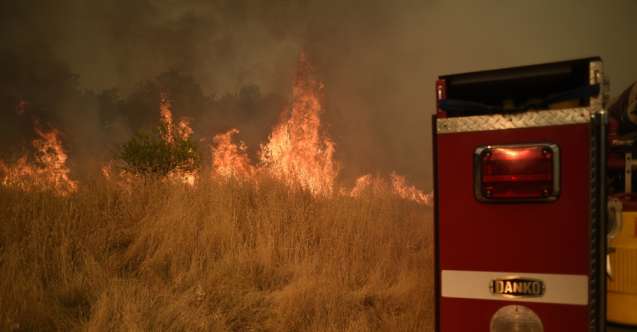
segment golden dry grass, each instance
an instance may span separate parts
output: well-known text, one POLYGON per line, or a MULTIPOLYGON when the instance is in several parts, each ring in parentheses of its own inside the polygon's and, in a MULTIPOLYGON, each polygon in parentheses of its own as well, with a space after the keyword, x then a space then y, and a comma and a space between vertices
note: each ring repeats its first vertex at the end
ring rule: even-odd
POLYGON ((278 184, 265 181, 258 190, 248 184, 207 182, 190 189, 166 184, 139 185, 129 195, 108 184, 96 182, 67 197, 58 197, 45 193, 25 193, 0 187, 0 330, 45 331, 49 330, 204 331, 426 331, 432 328, 431 209, 388 196, 369 193, 358 199, 340 197, 317 199, 306 193, 292 191, 278 184))

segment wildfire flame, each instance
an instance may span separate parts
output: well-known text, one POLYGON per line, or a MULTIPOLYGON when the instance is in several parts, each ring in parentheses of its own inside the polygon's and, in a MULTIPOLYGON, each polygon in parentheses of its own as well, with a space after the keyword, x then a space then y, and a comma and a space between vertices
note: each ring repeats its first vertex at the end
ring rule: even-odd
MULTIPOLYGON (((160 95, 159 109, 160 113, 160 131, 161 137, 167 144, 176 144, 176 139, 187 140, 192 136, 193 131, 188 120, 183 118, 178 121, 176 126, 173 119, 172 105, 166 93, 162 92, 160 95)), ((124 190, 129 190, 131 184, 138 180, 137 175, 127 171, 121 167, 118 167, 116 162, 112 160, 101 166, 102 176, 106 179, 115 183, 124 190), (119 170, 114 169, 119 168, 119 170)), ((175 169, 167 174, 165 180, 178 183, 194 186, 198 178, 198 172, 194 170, 175 169)))
POLYGON ((433 202, 433 194, 430 193, 428 194, 416 188, 415 186, 407 184, 405 177, 397 174, 393 172, 390 176, 392 187, 393 193, 406 200, 410 200, 423 205, 431 205, 433 202))
POLYGON ((183 140, 186 140, 192 136, 193 132, 192 128, 190 126, 190 121, 182 118, 179 121, 176 128, 177 128, 177 133, 179 137, 183 140))
POLYGON ((175 139, 175 133, 181 140, 187 140, 193 133, 189 120, 184 118, 179 120, 176 126, 174 124, 172 110, 172 105, 165 92, 160 94, 160 121, 162 125, 163 135, 163 139, 168 143, 174 143, 175 139))
POLYGON ((232 141, 232 137, 240 132, 236 129, 231 129, 225 133, 216 135, 213 139, 212 156, 213 176, 218 175, 225 178, 233 178, 241 180, 252 179, 256 171, 255 167, 251 165, 246 152, 247 148, 243 142, 235 145, 232 141))
POLYGON ((160 119, 162 126, 162 138, 168 143, 173 143, 174 141, 173 128, 174 130, 173 121, 172 110, 172 106, 166 94, 162 93, 160 97, 160 119))
POLYGON ((392 172, 389 178, 389 182, 379 177, 375 177, 369 174, 362 176, 357 179, 353 188, 348 194, 352 197, 360 197, 365 192, 369 191, 375 193, 389 192, 403 199, 413 201, 422 205, 431 205, 433 202, 433 194, 424 192, 418 189, 414 186, 408 184, 405 177, 392 172))
MULTIPOLYGON (((211 149, 212 155, 212 178, 234 178, 240 180, 256 180, 260 174, 274 178, 292 187, 306 190, 318 196, 339 194, 358 198, 363 192, 391 193, 403 199, 430 206, 433 199, 432 194, 428 194, 407 183, 404 176, 392 173, 388 181, 369 175, 360 176, 351 190, 343 189, 335 191, 339 168, 334 158, 335 145, 322 127, 321 116, 324 111, 322 104, 323 84, 315 78, 314 69, 302 52, 298 61, 298 68, 293 88, 290 106, 282 113, 282 121, 275 126, 266 143, 260 146, 259 161, 256 165, 251 164, 244 142, 233 143, 233 137, 240 132, 235 128, 213 137, 211 149)), ((69 177, 69 170, 66 164, 68 158, 62 147, 59 132, 55 129, 45 131, 36 126, 35 131, 38 136, 32 143, 36 151, 34 157, 35 163, 31 164, 26 155, 19 158, 12 166, 0 161, 0 183, 7 186, 14 186, 29 190, 40 188, 50 189, 61 195, 66 195, 77 190, 77 183, 69 177)), ((169 144, 177 144, 179 140, 187 140, 194 134, 187 119, 181 119, 175 124, 170 100, 165 93, 161 93, 159 107, 162 139, 169 144)), ((105 178, 122 185, 126 190, 137 177, 121 168, 115 172, 112 161, 102 167, 102 173, 105 178)), ((199 175, 197 171, 177 169, 167 174, 166 180, 191 185, 195 184, 199 175)), ((18 105, 18 110, 23 110, 28 106, 26 100, 18 105)))
POLYGON ((184 118, 179 120, 176 126, 174 124, 172 110, 172 105, 166 93, 160 93, 160 121, 162 125, 163 135, 164 140, 169 143, 174 143, 175 139, 175 133, 180 139, 184 140, 188 139, 193 133, 189 120, 184 118))
MULTIPOLYGON (((163 131, 163 139, 169 144, 175 144, 175 134, 180 140, 185 140, 189 139, 193 132, 188 120, 183 118, 179 120, 176 126, 173 123, 172 105, 166 94, 162 93, 160 97, 160 119, 163 131)), ((198 174, 195 170, 188 170, 176 169, 167 174, 167 179, 176 182, 192 186, 195 184, 198 174)))
MULTIPOLYGON (((354 197, 358 197, 364 192, 371 189, 373 184, 378 184, 379 182, 374 179, 371 174, 367 174, 360 177, 356 179, 355 184, 350 193, 350 196, 354 197)), ((346 191, 344 189, 343 194, 346 194, 346 191)))
POLYGON ((34 157, 35 163, 31 164, 26 155, 19 158, 14 165, 8 165, 0 160, 0 180, 3 185, 15 187, 25 190, 51 190, 57 194, 62 195, 67 195, 77 190, 77 182, 71 179, 69 175, 70 171, 66 164, 68 157, 63 148, 59 132, 56 128, 49 131, 43 130, 36 125, 34 129, 38 137, 33 140, 32 144, 35 149, 34 157))
MULTIPOLYGON (((224 178, 251 179, 257 174, 266 174, 293 187, 299 187, 316 195, 329 195, 335 192, 335 181, 338 175, 338 166, 334 159, 335 144, 323 131, 321 124, 321 115, 324 110, 321 103, 323 84, 314 78, 314 70, 303 53, 300 53, 290 108, 283 115, 283 120, 274 128, 267 143, 261 146, 258 166, 251 165, 243 143, 236 144, 232 142, 232 137, 240 132, 236 128, 214 137, 212 146, 213 176, 219 176, 224 178)), ((392 173, 389 185, 381 179, 366 175, 357 179, 352 191, 340 190, 341 194, 357 197, 363 192, 370 189, 376 192, 390 192, 403 199, 409 200, 425 205, 431 204, 433 196, 419 190, 414 186, 407 184, 405 177, 392 173)))
POLYGON ((332 140, 323 134, 321 126, 320 116, 323 111, 321 100, 323 84, 313 78, 313 69, 302 52, 298 64, 297 74, 293 90, 292 102, 287 119, 278 125, 273 131, 267 144, 261 146, 260 156, 262 167, 268 171, 272 176, 291 185, 297 185, 315 194, 328 194, 332 193, 338 169, 333 157, 335 150, 335 146, 332 140))

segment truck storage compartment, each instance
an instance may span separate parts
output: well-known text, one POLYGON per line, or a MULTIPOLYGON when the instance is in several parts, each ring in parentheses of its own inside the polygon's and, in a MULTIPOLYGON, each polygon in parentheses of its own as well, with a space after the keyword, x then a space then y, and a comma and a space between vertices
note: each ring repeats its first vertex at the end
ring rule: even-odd
POLYGON ((591 84, 591 73, 589 64, 594 60, 599 61, 599 57, 511 68, 441 76, 437 84, 438 109, 449 117, 518 112, 529 110, 550 109, 558 109, 590 106, 590 98, 599 94, 600 90, 598 84, 591 84))
POLYGON ((553 63, 472 73, 440 76, 436 83, 438 110, 433 119, 435 272, 436 288, 436 330, 440 332, 481 331, 508 331, 524 327, 534 331, 604 331, 606 290, 606 112, 604 106, 602 63, 599 57, 553 63))

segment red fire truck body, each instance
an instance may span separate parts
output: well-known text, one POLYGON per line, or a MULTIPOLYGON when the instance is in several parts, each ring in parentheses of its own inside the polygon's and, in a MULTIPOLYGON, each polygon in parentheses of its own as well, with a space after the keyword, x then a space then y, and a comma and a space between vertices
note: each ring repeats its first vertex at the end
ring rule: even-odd
POLYGON ((441 331, 598 331, 603 329, 604 293, 603 263, 605 240, 603 233, 604 204, 603 179, 604 119, 601 88, 601 61, 596 58, 440 77, 437 87, 439 109, 434 117, 436 248, 436 330, 441 331))

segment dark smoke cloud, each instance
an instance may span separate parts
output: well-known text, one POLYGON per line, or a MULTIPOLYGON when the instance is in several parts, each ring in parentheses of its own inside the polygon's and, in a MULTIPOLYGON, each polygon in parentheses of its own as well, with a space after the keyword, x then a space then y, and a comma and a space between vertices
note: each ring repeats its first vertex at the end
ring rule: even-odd
POLYGON ((176 114, 195 119, 195 131, 203 138, 234 126, 241 128, 241 138, 254 149, 263 141, 289 96, 296 59, 301 48, 309 54, 326 86, 327 128, 337 143, 337 155, 347 179, 364 172, 400 172, 427 189, 431 188, 430 117, 434 109, 433 83, 437 75, 597 55, 603 56, 615 95, 637 77, 637 47, 634 43, 636 1, 626 0, 603 2, 585 0, 517 2, 487 1, 284 1, 232 0, 222 1, 131 0, 97 1, 64 0, 60 1, 17 1, 0 3, 0 56, 3 64, 0 89, 2 111, 0 139, 8 143, 1 149, 6 152, 28 140, 29 119, 16 114, 15 106, 20 98, 29 99, 31 114, 60 127, 74 154, 92 156, 125 139, 135 130, 156 121, 158 92, 162 89, 172 90, 176 114))

